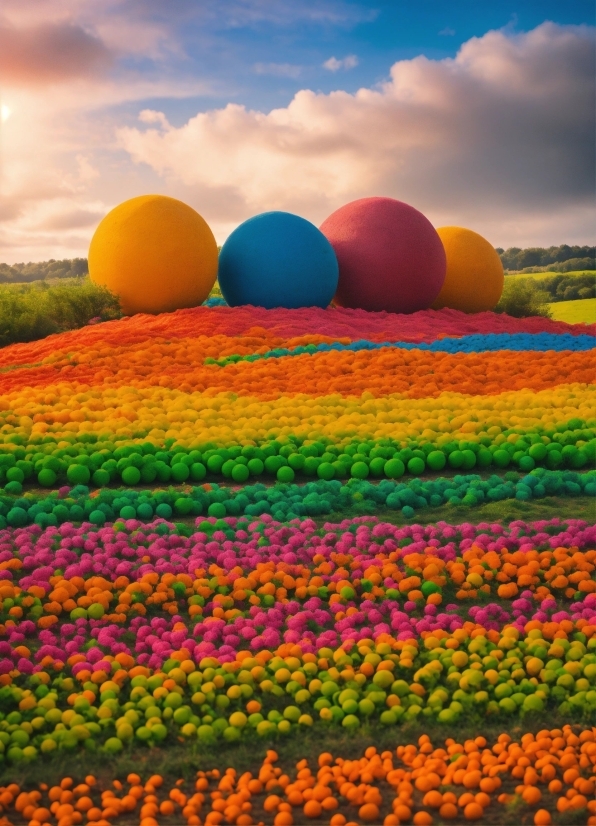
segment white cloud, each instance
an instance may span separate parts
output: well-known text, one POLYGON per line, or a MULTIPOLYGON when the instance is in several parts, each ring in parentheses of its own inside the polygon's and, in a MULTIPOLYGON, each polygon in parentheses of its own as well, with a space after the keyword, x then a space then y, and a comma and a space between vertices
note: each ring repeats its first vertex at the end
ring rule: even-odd
MULTIPOLYGON (((363 195, 382 194, 406 200, 424 211, 435 224, 460 223, 475 228, 499 246, 593 241, 594 30, 546 24, 527 34, 517 35, 510 28, 467 41, 455 59, 436 61, 420 57, 394 64, 387 83, 350 94, 342 91, 324 94, 302 89, 287 105, 267 113, 232 104, 200 113, 181 126, 173 126, 154 101, 211 95, 214 90, 185 58, 175 28, 198 14, 195 0, 181 0, 170 10, 158 0, 105 0, 99 7, 80 0, 1 0, 0 39, 7 43, 6 29, 18 31, 18 43, 37 43, 45 54, 60 56, 47 72, 37 53, 28 63, 14 48, 0 56, 5 73, 0 104, 11 109, 10 118, 1 124, 0 261, 9 262, 84 255, 98 218, 122 200, 146 192, 163 192, 192 204, 207 218, 220 242, 242 220, 273 207, 297 212, 318 224, 339 205, 363 195), (141 111, 138 124, 130 125, 131 104, 141 111)), ((281 15, 278 25, 290 25, 296 4, 263 0, 231 0, 246 25, 266 25, 271 14, 281 15)), ((300 10, 302 21, 324 15, 326 24, 352 25, 339 17, 357 4, 314 0, 300 10)), ((278 74, 293 72, 290 64, 276 64, 278 74)), ((207 3, 199 12, 208 17, 214 13, 207 3)))
POLYGON ((463 224, 485 234, 495 245, 589 241, 593 237, 594 123, 594 29, 583 27, 562 27, 547 22, 529 33, 517 35, 497 30, 466 42, 454 59, 430 60, 422 56, 393 64, 389 81, 379 88, 363 88, 352 94, 341 91, 324 94, 301 89, 287 106, 264 114, 232 103, 221 109, 200 113, 178 129, 161 120, 159 129, 121 128, 119 142, 136 163, 146 165, 161 177, 166 191, 181 193, 211 222, 220 241, 239 220, 268 209, 285 209, 297 212, 318 223, 340 205, 355 198, 377 194, 403 199, 425 212, 436 225, 463 224))
POLYGON ((454 29, 448 26, 438 32, 439 35, 444 36, 452 36, 456 33, 454 29))
POLYGON ((257 75, 270 75, 282 77, 297 78, 301 73, 302 67, 298 65, 285 63, 262 63, 261 62, 254 64, 253 69, 257 75))
POLYGON ((327 60, 322 64, 323 68, 333 72, 335 72, 341 69, 348 70, 357 66, 359 61, 357 55, 349 55, 342 59, 338 59, 333 56, 327 60))
POLYGON ((175 42, 168 28, 129 16, 121 0, 106 0, 100 11, 91 12, 87 0, 30 0, 26 10, 21 0, 2 0, 0 14, 0 183, 0 262, 7 262, 85 254, 95 224, 114 205, 125 198, 158 188, 154 175, 139 175, 128 157, 119 151, 114 138, 114 124, 123 117, 115 108, 128 102, 159 98, 173 99, 212 92, 209 84, 191 74, 174 73, 164 68, 165 57, 175 52, 175 42), (144 67, 142 73, 135 62, 142 50, 144 67), (10 109, 10 118, 1 115, 10 109))

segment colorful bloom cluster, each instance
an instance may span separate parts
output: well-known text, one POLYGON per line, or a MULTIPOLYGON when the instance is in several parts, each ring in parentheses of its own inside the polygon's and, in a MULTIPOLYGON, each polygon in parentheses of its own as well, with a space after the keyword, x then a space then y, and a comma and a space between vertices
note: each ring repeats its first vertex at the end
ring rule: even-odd
POLYGON ((198 771, 194 780, 179 779, 169 789, 162 775, 154 774, 144 781, 135 772, 103 789, 93 774, 78 783, 68 776, 52 787, 44 783, 26 792, 16 782, 0 788, 0 803, 4 812, 38 825, 55 818, 66 826, 81 823, 85 816, 87 824, 130 822, 131 813, 140 818, 140 826, 154 826, 171 815, 190 826, 219 826, 222 822, 245 826, 257 823, 285 826, 326 818, 331 826, 356 826, 363 822, 394 826, 411 821, 419 826, 431 826, 437 816, 441 822, 453 820, 479 821, 513 808, 520 821, 545 826, 552 824, 549 808, 572 818, 587 810, 589 826, 596 822, 595 784, 596 750, 596 729, 586 729, 577 735, 570 726, 525 733, 518 740, 503 732, 490 744, 484 736, 457 741, 450 737, 438 748, 427 734, 416 742, 381 752, 370 746, 360 759, 348 759, 322 751, 314 767, 304 758, 286 773, 275 750, 269 749, 257 770, 238 773, 235 769, 198 771))
POLYGON ((596 452, 596 419, 594 415, 594 329, 578 329, 543 319, 518 320, 486 313, 472 317, 453 311, 430 311, 405 317, 346 310, 273 311, 221 308, 199 308, 154 318, 140 316, 5 349, 0 356, 3 371, 0 428, 3 451, 0 478, 11 494, 19 493, 24 482, 51 488, 62 484, 129 485, 226 479, 239 484, 263 477, 287 483, 311 477, 327 480, 393 478, 430 472, 512 467, 527 473, 536 467, 580 469, 593 463, 596 452))
POLYGON ((322 754, 315 774, 304 760, 290 779, 271 751, 256 774, 229 771, 199 773, 194 789, 159 792, 163 778, 132 775, 99 792, 94 777, 29 790, 10 783, 0 790, 0 805, 32 826, 112 823, 113 819, 139 816, 142 826, 156 826, 159 817, 173 815, 193 826, 260 822, 283 826, 321 817, 336 826, 353 822, 431 823, 433 818, 483 820, 495 803, 513 806, 539 824, 551 823, 548 810, 592 820, 596 705, 596 526, 576 518, 474 523, 482 509, 510 514, 546 496, 577 516, 596 493, 595 327, 575 328, 545 320, 429 311, 404 317, 348 310, 266 311, 218 306, 114 322, 0 351, 0 761, 8 771, 53 754, 97 752, 109 757, 130 749, 184 747, 199 753, 241 740, 263 751, 264 743, 314 731, 328 736, 396 732, 403 723, 424 728, 529 721, 549 715, 559 728, 526 735, 518 742, 503 734, 489 747, 483 736, 435 749, 426 734, 415 744, 351 761, 322 754), (469 508, 465 524, 412 525, 417 510, 469 508))
POLYGON ((136 520, 100 527, 67 523, 56 529, 35 526, 0 532, 1 613, 0 672, 0 743, 9 764, 79 747, 116 753, 130 742, 158 744, 175 737, 204 744, 247 737, 282 736, 317 723, 353 730, 374 722, 387 726, 420 718, 449 725, 463 716, 518 716, 553 709, 564 718, 592 720, 596 711, 596 529, 581 521, 471 525, 396 526, 366 517, 318 527, 310 519, 294 525, 277 523, 265 514, 260 520, 198 520, 195 531, 181 530, 161 519, 146 526, 136 520))

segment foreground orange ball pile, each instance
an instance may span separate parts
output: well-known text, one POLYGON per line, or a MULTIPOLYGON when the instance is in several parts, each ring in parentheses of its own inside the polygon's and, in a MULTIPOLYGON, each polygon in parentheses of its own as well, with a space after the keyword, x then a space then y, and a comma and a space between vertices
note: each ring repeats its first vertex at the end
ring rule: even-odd
POLYGON ((145 779, 132 772, 104 787, 92 774, 80 779, 65 777, 56 785, 40 784, 27 790, 14 783, 0 787, 1 822, 7 826, 15 821, 33 826, 73 826, 80 823, 95 826, 137 822, 142 826, 159 826, 165 822, 198 826, 269 824, 280 826, 315 822, 338 826, 378 823, 389 826, 411 823, 422 826, 449 821, 486 822, 505 808, 519 816, 519 822, 545 826, 553 822, 550 810, 566 816, 565 822, 596 824, 595 776, 596 756, 596 730, 566 727, 523 734, 518 740, 503 732, 490 743, 484 736, 460 740, 446 739, 443 745, 435 745, 427 734, 416 742, 381 751, 371 745, 357 760, 322 752, 313 766, 304 758, 291 767, 274 751, 269 749, 257 770, 240 772, 235 769, 198 771, 194 779, 173 779, 155 773, 145 779))

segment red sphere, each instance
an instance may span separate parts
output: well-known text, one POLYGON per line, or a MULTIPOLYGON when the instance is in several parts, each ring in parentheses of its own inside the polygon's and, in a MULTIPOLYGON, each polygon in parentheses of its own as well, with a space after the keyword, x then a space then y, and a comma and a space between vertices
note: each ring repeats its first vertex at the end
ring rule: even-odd
POLYGON ((339 280, 334 302, 344 307, 359 308, 369 311, 386 311, 398 313, 409 313, 429 308, 440 293, 446 275, 446 255, 440 238, 433 226, 423 214, 408 204, 387 197, 371 197, 353 201, 338 209, 325 220, 320 228, 335 250, 339 265, 339 280))

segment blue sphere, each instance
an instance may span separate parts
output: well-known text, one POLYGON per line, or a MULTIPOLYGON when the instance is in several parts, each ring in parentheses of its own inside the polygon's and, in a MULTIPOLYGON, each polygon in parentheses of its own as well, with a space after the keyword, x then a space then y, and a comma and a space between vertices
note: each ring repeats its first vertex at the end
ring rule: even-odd
POLYGON ((252 217, 235 229, 222 247, 219 257, 218 281, 223 295, 230 307, 249 304, 269 309, 276 308, 327 307, 336 292, 339 274, 338 262, 332 246, 320 230, 307 220, 288 212, 272 211, 252 217))

